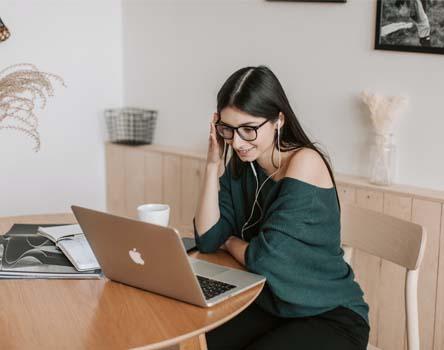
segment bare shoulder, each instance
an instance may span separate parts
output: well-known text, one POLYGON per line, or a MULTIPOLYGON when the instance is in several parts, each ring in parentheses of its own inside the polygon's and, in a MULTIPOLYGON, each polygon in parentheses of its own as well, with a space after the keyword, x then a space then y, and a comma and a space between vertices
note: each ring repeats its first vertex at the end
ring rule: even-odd
POLYGON ((322 188, 331 188, 333 185, 328 169, 324 161, 318 152, 309 148, 304 148, 293 153, 289 158, 285 176, 297 179, 322 188))

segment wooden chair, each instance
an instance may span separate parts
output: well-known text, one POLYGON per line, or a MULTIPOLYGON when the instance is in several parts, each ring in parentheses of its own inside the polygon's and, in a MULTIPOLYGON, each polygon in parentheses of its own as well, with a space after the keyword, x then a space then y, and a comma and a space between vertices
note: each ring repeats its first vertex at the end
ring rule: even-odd
MULTIPOLYGON (((426 233, 424 228, 420 225, 390 216, 354 206, 349 204, 341 204, 341 238, 344 246, 346 260, 351 261, 352 249, 358 249, 370 254, 392 262, 406 268, 407 270, 405 289, 407 333, 407 340, 408 350, 420 350, 418 315, 418 300, 417 296, 418 282, 418 274, 426 244, 426 233)), ((367 350, 378 350, 375 346, 369 345, 367 350)))

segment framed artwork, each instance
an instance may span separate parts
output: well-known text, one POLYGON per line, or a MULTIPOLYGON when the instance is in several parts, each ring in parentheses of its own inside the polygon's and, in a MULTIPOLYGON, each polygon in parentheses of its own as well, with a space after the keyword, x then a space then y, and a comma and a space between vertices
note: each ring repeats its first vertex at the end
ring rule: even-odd
POLYGON ((376 28, 375 43, 375 49, 417 52, 433 53, 444 54, 444 0, 377 0, 376 28))

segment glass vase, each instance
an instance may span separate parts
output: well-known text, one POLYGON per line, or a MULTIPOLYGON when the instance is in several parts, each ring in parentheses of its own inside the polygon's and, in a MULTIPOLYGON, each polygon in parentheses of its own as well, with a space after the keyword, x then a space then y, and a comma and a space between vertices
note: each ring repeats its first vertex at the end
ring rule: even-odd
POLYGON ((396 155, 396 147, 393 141, 393 134, 376 134, 374 137, 373 143, 371 147, 370 160, 370 183, 378 185, 387 186, 392 185, 395 171, 396 155))

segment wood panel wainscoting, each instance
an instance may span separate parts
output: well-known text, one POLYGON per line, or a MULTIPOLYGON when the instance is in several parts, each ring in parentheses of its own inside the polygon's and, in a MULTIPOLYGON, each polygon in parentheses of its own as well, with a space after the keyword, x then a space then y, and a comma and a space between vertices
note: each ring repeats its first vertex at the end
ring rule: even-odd
MULTIPOLYGON (((110 213, 137 218, 137 206, 144 203, 168 203, 171 208, 170 225, 175 227, 181 232, 192 232, 192 222, 205 170, 205 154, 166 146, 150 145, 136 147, 106 143, 107 208, 110 213)), ((444 350, 444 192, 410 186, 398 185, 383 187, 370 184, 365 178, 340 174, 336 174, 337 187, 341 203, 353 203, 359 206, 387 214, 423 225, 427 232, 427 247, 419 277, 419 314, 421 345, 421 350, 444 350)), ((405 300, 404 290, 406 269, 387 261, 375 257, 360 251, 354 251, 352 264, 356 277, 364 291, 366 300, 370 306, 370 321, 371 325, 370 342, 382 349, 395 350, 403 350, 407 348, 404 304, 405 300)), ((199 347, 196 340, 196 347, 191 343, 182 347, 190 350, 199 347)))

